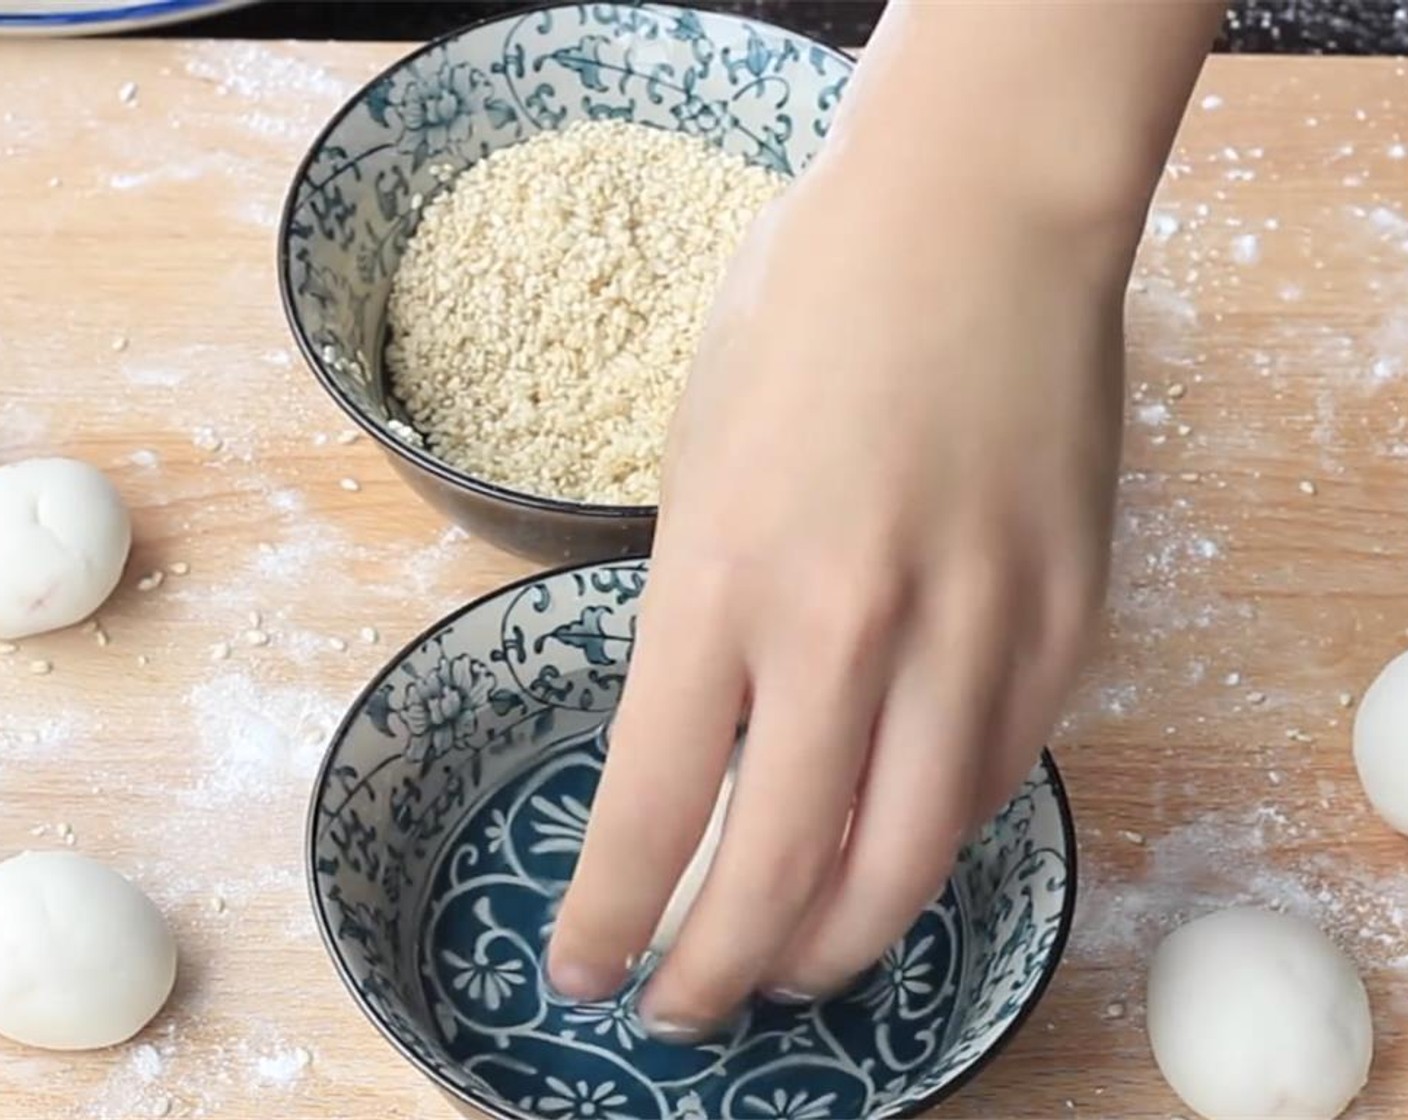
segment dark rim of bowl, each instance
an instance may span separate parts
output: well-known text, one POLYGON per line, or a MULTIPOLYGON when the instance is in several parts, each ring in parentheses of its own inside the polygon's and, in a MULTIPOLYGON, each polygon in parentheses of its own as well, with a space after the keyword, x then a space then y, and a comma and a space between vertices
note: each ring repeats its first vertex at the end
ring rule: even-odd
MULTIPOLYGON (((493 24, 516 21, 539 12, 578 9, 582 4, 549 0, 510 12, 489 16, 437 37, 392 63, 363 85, 332 117, 319 133, 298 166, 285 199, 278 230, 277 267, 282 305, 288 325, 300 350, 319 383, 349 418, 386 450, 451 485, 491 499, 531 510, 607 520, 621 520, 654 517, 659 505, 622 505, 600 504, 537 495, 496 484, 454 468, 428 452, 398 440, 358 408, 337 385, 295 310, 289 247, 291 226, 296 213, 301 187, 317 157, 335 131, 364 102, 373 87, 438 48, 493 24)), ((811 36, 768 21, 653 0, 613 0, 618 7, 649 7, 670 11, 720 15, 805 40, 853 67, 856 61, 842 49, 811 36)))
MULTIPOLYGON (((418 649, 437 634, 500 597, 519 590, 534 583, 605 566, 647 562, 647 556, 633 556, 620 559, 571 564, 531 574, 482 594, 421 631, 384 664, 355 698, 332 735, 314 781, 305 830, 305 874, 319 935, 342 983, 362 1013, 405 1060, 451 1099, 480 1110, 493 1120, 522 1120, 522 1115, 504 1111, 495 1100, 463 1090, 442 1077, 409 1048, 395 1029, 363 997, 340 949, 319 892, 317 864, 318 810, 331 768, 351 728, 376 690, 418 649)), ((1069 797, 1051 751, 1042 749, 1041 760, 1050 782, 1061 824, 1066 861, 1066 885, 1058 930, 1042 965, 1042 973, 1027 1000, 996 1040, 955 1078, 894 1114, 896 1120, 907 1120, 926 1112, 958 1093, 991 1064, 1014 1039, 1040 1004, 1062 961, 1073 926, 1078 889, 1077 840, 1069 797)))

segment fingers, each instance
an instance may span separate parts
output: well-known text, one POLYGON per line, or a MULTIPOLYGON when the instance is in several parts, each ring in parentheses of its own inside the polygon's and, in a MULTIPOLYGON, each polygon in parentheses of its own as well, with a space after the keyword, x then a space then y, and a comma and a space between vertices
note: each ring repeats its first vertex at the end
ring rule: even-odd
POLYGON ((724 1020, 756 989, 770 964, 789 942, 836 862, 882 694, 884 657, 871 647, 875 639, 842 630, 814 642, 798 638, 760 667, 755 700, 727 826, 709 875, 678 939, 640 1002, 641 1017, 654 1035, 675 1040, 696 1039, 724 1020))
POLYGON ((637 647, 612 733, 604 774, 595 798, 580 860, 561 910, 549 953, 548 973, 553 986, 571 999, 606 999, 624 983, 630 961, 644 949, 707 824, 732 751, 745 691, 744 670, 727 613, 712 593, 674 581, 663 568, 659 580, 650 584, 643 604, 637 647))
POLYGON ((1068 557, 1066 564, 1052 564, 1046 573, 1033 573, 1032 580, 1042 580, 1047 589, 1039 605, 1030 612, 1033 622, 1026 636, 1016 645, 1005 700, 1001 703, 978 798, 975 824, 984 824, 1003 808, 1031 770, 1060 713, 1062 703, 1073 686, 1089 646, 1103 591, 1103 571, 1093 555, 1089 563, 1077 564, 1078 557, 1068 557))
POLYGON ((1003 693, 1008 638, 996 621, 1003 617, 988 594, 958 606, 951 592, 950 601, 930 623, 916 628, 888 693, 845 853, 796 939, 770 968, 767 986, 776 996, 818 997, 839 989, 879 958, 912 924, 917 914, 940 893, 960 844, 969 829, 998 697, 1003 693))

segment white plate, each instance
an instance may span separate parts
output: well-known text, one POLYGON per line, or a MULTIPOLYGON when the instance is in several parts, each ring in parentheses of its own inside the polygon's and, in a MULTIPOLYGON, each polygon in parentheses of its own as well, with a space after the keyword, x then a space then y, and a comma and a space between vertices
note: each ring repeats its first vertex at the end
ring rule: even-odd
POLYGON ((0 37, 19 35, 47 36, 104 34, 127 31, 198 18, 251 3, 253 0, 0 0, 0 37))

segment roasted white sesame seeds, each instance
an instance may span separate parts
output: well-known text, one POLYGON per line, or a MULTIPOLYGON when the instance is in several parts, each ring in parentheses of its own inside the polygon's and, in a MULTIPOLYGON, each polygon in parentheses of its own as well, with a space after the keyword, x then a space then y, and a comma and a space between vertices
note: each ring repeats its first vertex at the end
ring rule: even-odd
POLYGON ((785 187, 785 179, 691 136, 624 122, 588 122, 536 136, 475 164, 427 204, 393 282, 387 313, 392 333, 386 352, 394 390, 434 454, 457 468, 494 482, 539 494, 600 503, 649 504, 658 497, 659 466, 669 422, 725 266, 758 211, 785 187))

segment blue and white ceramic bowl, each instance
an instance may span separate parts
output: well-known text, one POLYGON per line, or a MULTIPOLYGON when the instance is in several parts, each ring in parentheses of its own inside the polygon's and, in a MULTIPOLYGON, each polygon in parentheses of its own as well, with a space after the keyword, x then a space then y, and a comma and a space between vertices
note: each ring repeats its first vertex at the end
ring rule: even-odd
POLYGON ((446 185, 444 169, 455 171, 538 132, 593 118, 623 119, 696 135, 759 164, 793 176, 815 155, 829 127, 853 65, 839 50, 755 20, 657 4, 590 3, 555 7, 492 19, 423 48, 384 72, 342 109, 315 143, 295 177, 282 219, 279 270, 286 314, 307 361, 335 401, 387 451, 399 472, 426 500, 476 534, 524 555, 551 562, 622 557, 647 552, 654 526, 654 508, 593 505, 521 494, 467 475, 429 454, 409 429, 404 411, 388 394, 383 369, 386 305, 390 282, 424 201, 446 185))
POLYGON ((404 650, 371 682, 337 732, 314 789, 308 838, 311 888, 318 923, 338 970, 358 1004, 387 1038, 459 1106, 506 1118, 670 1120, 833 1120, 910 1115, 939 1101, 970 1077, 1018 1031, 1057 968, 1070 925, 1075 897, 1075 851, 1069 808, 1052 759, 1044 757, 1018 796, 961 856, 949 887, 852 993, 802 1009, 758 1003, 728 1036, 708 1045, 677 1047, 647 1039, 633 1011, 633 990, 610 1002, 572 1006, 550 992, 543 979, 543 951, 578 852, 604 755, 602 729, 615 709, 632 649, 647 568, 642 562, 608 562, 535 577, 482 598, 438 624, 404 650))

